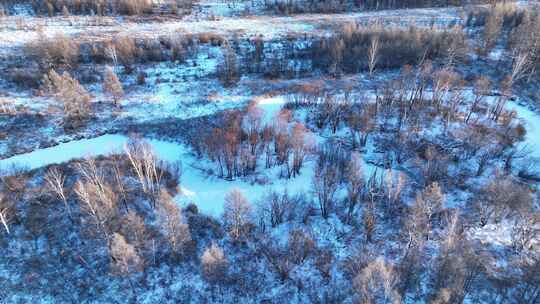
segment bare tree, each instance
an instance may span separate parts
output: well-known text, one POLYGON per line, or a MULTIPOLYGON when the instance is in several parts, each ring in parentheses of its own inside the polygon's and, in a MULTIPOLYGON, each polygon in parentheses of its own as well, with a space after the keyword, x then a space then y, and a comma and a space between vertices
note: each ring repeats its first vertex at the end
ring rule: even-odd
POLYGON ((114 104, 116 105, 119 99, 123 97, 124 93, 122 86, 117 76, 112 67, 108 66, 107 66, 105 70, 105 73, 103 83, 103 91, 112 96, 114 104))
POLYGON ((81 204, 81 209, 90 216, 95 225, 97 232, 101 234, 108 244, 111 240, 112 229, 111 224, 112 219, 116 216, 117 198, 117 194, 111 186, 105 179, 101 170, 97 168, 94 160, 88 159, 83 162, 78 164, 77 167, 82 179, 77 182, 74 190, 81 204))
POLYGON ((110 253, 112 258, 114 271, 122 275, 129 275, 142 269, 143 263, 142 259, 138 255, 134 247, 125 240, 124 236, 118 233, 114 233, 111 243, 110 253))
POLYGON ((363 223, 364 231, 366 242, 370 243, 373 241, 373 237, 375 233, 376 225, 376 220, 375 211, 373 203, 369 202, 366 206, 363 213, 363 223))
POLYGON ((71 214, 71 209, 68 204, 66 191, 65 186, 65 176, 59 168, 54 167, 54 168, 49 169, 44 178, 50 189, 58 198, 62 200, 68 214, 71 214))
POLYGON ((530 54, 525 51, 521 51, 513 56, 512 71, 510 76, 512 84, 526 77, 528 73, 532 70, 533 64, 530 60, 530 54))
POLYGON ((421 193, 417 194, 416 199, 412 207, 406 226, 409 233, 409 245, 420 245, 429 239, 431 232, 434 217, 442 211, 444 201, 444 197, 441 192, 440 188, 437 183, 434 183, 429 186, 421 193))
POLYGON ((532 248, 532 244, 536 242, 540 242, 540 213, 536 212, 535 214, 534 212, 530 214, 524 214, 516 218, 513 224, 512 231, 512 245, 516 251, 520 252, 523 250, 529 250, 532 248))
POLYGON ((295 203, 295 198, 290 196, 287 191, 280 193, 275 191, 271 191, 263 197, 259 203, 258 213, 260 224, 264 230, 266 223, 269 222, 270 226, 274 228, 283 223, 289 220, 291 220, 296 216, 295 203))
POLYGON ((233 240, 237 241, 246 236, 249 231, 252 220, 252 209, 251 205, 240 190, 236 189, 232 189, 225 197, 223 220, 228 231, 233 240))
POLYGON ((393 266, 387 262, 381 257, 380 257, 370 263, 357 274, 353 282, 355 290, 358 292, 360 303, 391 303, 396 304, 401 303, 401 296, 398 291, 397 286, 399 282, 399 277, 397 272, 393 266))
POLYGON ((112 266, 113 271, 119 275, 128 277, 129 282, 134 296, 136 299, 136 291, 130 276, 137 272, 142 271, 144 262, 137 253, 134 246, 126 242, 125 237, 118 233, 114 233, 111 240, 110 251, 112 266))
POLYGON ((0 222, 4 227, 4 228, 8 234, 10 234, 10 230, 9 225, 14 216, 14 210, 11 203, 9 201, 1 192, 0 195, 0 222))
POLYGON ((142 257, 146 246, 147 236, 147 230, 144 221, 144 219, 135 212, 130 210, 126 214, 122 219, 121 233, 127 240, 131 244, 137 249, 137 253, 142 257))
POLYGON ((357 141, 361 147, 366 145, 369 135, 374 128, 374 124, 373 121, 376 113, 374 112, 375 108, 368 104, 363 107, 360 111, 350 111, 349 115, 347 118, 347 123, 351 131, 352 143, 354 150, 357 146, 357 141))
POLYGON ((157 220, 165 235, 167 240, 171 247, 172 255, 178 258, 186 252, 188 243, 192 240, 188 224, 187 225, 179 207, 175 203, 170 195, 164 190, 161 193, 157 210, 157 220))
POLYGON ((442 69, 434 73, 433 80, 433 95, 432 99, 435 106, 436 105, 438 111, 440 110, 440 106, 445 102, 447 98, 449 93, 453 87, 459 76, 455 72, 446 69, 442 69))
POLYGON ((114 38, 112 43, 114 44, 109 47, 109 56, 111 56, 114 62, 115 59, 123 65, 126 73, 131 73, 133 70, 133 65, 136 59, 139 55, 139 50, 135 43, 135 39, 126 35, 122 35, 114 38))
POLYGON ((503 20, 501 15, 497 10, 492 10, 486 21, 483 34, 483 49, 481 50, 484 55, 488 54, 495 46, 500 34, 502 28, 502 24, 503 20))
POLYGON ((533 200, 529 189, 526 187, 517 183, 510 177, 498 175, 495 178, 482 187, 480 194, 475 203, 475 208, 478 212, 479 220, 481 226, 486 225, 491 220, 499 221, 504 218, 509 216, 527 212, 531 208, 533 200))
POLYGON ((111 42, 108 42, 105 48, 105 52, 106 56, 110 58, 110 60, 112 60, 114 66, 116 67, 118 64, 118 57, 115 44, 111 42))
POLYGON ((337 170, 334 164, 323 164, 316 167, 312 182, 314 191, 320 208, 321 214, 324 218, 328 218, 329 214, 333 210, 334 202, 334 196, 338 188, 339 184, 339 178, 337 170))
POLYGON ((314 149, 315 143, 314 137, 308 129, 304 125, 300 123, 296 123, 293 127, 291 132, 290 141, 293 154, 293 160, 292 169, 293 177, 300 174, 300 171, 302 167, 306 154, 310 152, 314 149))
POLYGON ((235 53, 234 49, 227 43, 222 47, 223 61, 218 67, 218 73, 222 82, 224 86, 229 87, 234 85, 238 82, 240 78, 240 74, 238 65, 236 51, 235 53))
POLYGON ((143 141, 132 140, 125 146, 125 152, 135 173, 144 194, 148 195, 151 200, 152 206, 155 207, 155 199, 161 194, 163 176, 165 172, 163 168, 165 165, 163 162, 159 161, 149 144, 143 141))
POLYGON ((39 27, 37 33, 39 37, 27 46, 26 51, 31 57, 35 57, 40 64, 40 67, 43 72, 47 72, 51 69, 55 69, 65 67, 73 67, 77 64, 79 55, 79 44, 73 39, 59 32, 52 37, 48 37, 42 29, 39 27))
POLYGON ((205 249, 201 257, 201 262, 202 272, 205 279, 214 284, 224 280, 229 267, 229 263, 222 249, 216 243, 212 243, 210 246, 205 249))
POLYGON ((365 184, 363 167, 362 165, 363 161, 361 155, 357 152, 353 152, 347 168, 347 186, 348 208, 348 214, 349 222, 352 218, 353 214, 362 194, 362 190, 365 184))
POLYGON ((462 303, 473 287, 473 283, 477 276, 482 272, 484 267, 482 263, 488 258, 480 254, 464 236, 464 231, 458 214, 454 213, 450 218, 446 226, 447 228, 440 247, 439 254, 435 259, 432 268, 432 278, 429 282, 431 288, 433 292, 431 297, 434 303, 462 303))
POLYGON ((483 98, 488 95, 490 90, 491 86, 489 79, 485 77, 479 77, 475 82, 473 89, 473 92, 475 97, 465 120, 465 123, 469 123, 469 121, 472 115, 477 109, 483 98))
POLYGON ((262 129, 263 125, 263 120, 265 115, 265 111, 257 105, 257 101, 252 101, 248 106, 245 114, 243 118, 242 123, 243 128, 247 134, 251 152, 251 154, 256 156, 257 150, 256 149, 260 139, 260 133, 262 129))
POLYGON ((67 72, 65 72, 61 75, 58 74, 52 69, 44 78, 43 82, 45 91, 52 95, 61 101, 64 114, 64 121, 67 127, 77 127, 86 119, 91 115, 91 96, 82 85, 67 72))
POLYGON ((386 195, 386 211, 389 212, 390 216, 394 216, 396 211, 398 210, 400 198, 405 185, 405 175, 401 172, 394 173, 394 171, 389 169, 384 176, 385 180, 385 184, 384 191, 386 195))
POLYGON ((424 189, 421 195, 422 200, 424 203, 422 206, 423 211, 427 218, 431 221, 435 217, 439 218, 439 216, 444 208, 444 204, 445 198, 439 185, 436 181, 424 189))
POLYGON ((343 58, 343 54, 345 49, 345 44, 344 40, 340 37, 331 37, 328 43, 330 60, 330 73, 338 76, 341 71, 343 58))
POLYGON ((369 74, 372 75, 378 62, 379 58, 379 50, 380 38, 378 32, 371 37, 370 44, 368 51, 368 62, 369 74))

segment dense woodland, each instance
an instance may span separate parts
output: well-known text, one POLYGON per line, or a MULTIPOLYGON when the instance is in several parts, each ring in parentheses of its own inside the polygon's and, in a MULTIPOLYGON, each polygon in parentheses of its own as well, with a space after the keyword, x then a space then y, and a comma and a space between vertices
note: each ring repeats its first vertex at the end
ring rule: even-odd
MULTIPOLYGON (((80 134, 102 119, 118 119, 126 106, 122 102, 132 90, 159 85, 158 80, 150 81, 144 67, 165 63, 181 69, 196 58, 216 59, 217 65, 210 75, 225 91, 237 88, 247 79, 262 85, 288 81, 287 85, 262 97, 256 95, 242 106, 187 119, 128 122, 110 131, 130 136, 123 150, 110 155, 94 156, 30 170, 14 167, 0 169, 0 303, 292 303, 540 303, 540 167, 525 142, 538 134, 528 134, 527 124, 509 105, 518 99, 530 101, 529 107, 538 110, 537 88, 540 83, 540 19, 538 6, 520 6, 515 3, 480 1, 266 1, 262 14, 330 13, 410 8, 466 7, 460 21, 447 25, 389 25, 381 18, 335 25, 328 35, 301 34, 280 38, 180 32, 150 37, 116 33, 98 39, 74 38, 59 32, 51 36, 42 27, 35 30, 37 38, 22 46, 16 60, 2 64, 3 80, 18 89, 31 91, 34 96, 52 101, 39 117, 56 117, 65 134, 80 134), (200 212, 197 199, 180 204, 193 170, 206 177, 209 189, 219 182, 229 184, 218 216, 200 212), (159 157, 148 138, 164 140, 188 147, 192 161, 167 162, 159 157), (264 109, 263 97, 282 96, 287 101, 275 112, 264 109), (299 192, 270 185, 299 181, 307 190, 299 192), (269 188, 256 200, 245 190, 254 185, 269 188), (495 51, 505 54, 496 60, 490 59, 495 51), (498 227, 499 236, 488 233, 498 227)), ((74 1, 30 1, 35 12, 43 18, 78 15, 129 15, 135 18, 145 15, 188 15, 196 3, 175 1, 158 4, 146 0, 74 1)), ((28 114, 0 106, 3 120, 0 141, 28 114)), ((3 1, 4 13, 9 14, 14 1, 3 1)))

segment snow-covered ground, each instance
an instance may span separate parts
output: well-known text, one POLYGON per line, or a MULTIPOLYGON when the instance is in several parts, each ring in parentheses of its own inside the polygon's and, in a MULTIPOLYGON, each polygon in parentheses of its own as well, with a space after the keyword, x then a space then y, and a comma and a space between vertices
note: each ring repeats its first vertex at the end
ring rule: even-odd
POLYGON ((189 34, 210 33, 228 36, 232 35, 247 36, 261 35, 268 40, 295 34, 326 35, 331 27, 354 22, 362 24, 380 20, 386 25, 408 26, 412 25, 429 27, 434 26, 447 27, 448 25, 461 23, 463 10, 459 8, 448 8, 391 10, 335 14, 307 14, 291 16, 259 16, 237 17, 223 17, 216 20, 204 20, 189 18, 185 20, 162 20, 155 22, 137 22, 131 19, 111 17, 76 16, 70 17, 30 17, 10 16, 0 19, 0 55, 11 52, 9 48, 20 47, 38 38, 38 29, 47 36, 53 36, 58 33, 87 40, 103 40, 120 33, 135 37, 157 37, 180 33, 189 34))

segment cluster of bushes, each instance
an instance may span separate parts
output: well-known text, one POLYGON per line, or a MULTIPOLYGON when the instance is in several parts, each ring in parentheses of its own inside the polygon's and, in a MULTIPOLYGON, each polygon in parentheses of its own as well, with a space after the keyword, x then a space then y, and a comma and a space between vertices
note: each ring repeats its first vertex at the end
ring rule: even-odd
MULTIPOLYGON (((80 69, 81 64, 106 64, 123 67, 122 71, 128 74, 133 72, 137 63, 168 60, 182 62, 198 50, 199 37, 172 36, 167 38, 145 39, 137 39, 124 35, 119 35, 107 41, 82 42, 59 33, 49 36, 38 30, 39 38, 25 47, 24 54, 29 61, 24 68, 10 68, 10 72, 5 78, 21 86, 35 88, 41 84, 41 75, 48 74, 51 70, 62 71, 67 71, 85 81, 85 74, 80 69)), ((95 70, 88 78, 88 81, 96 81, 95 70)))
POLYGON ((307 155, 314 151, 314 138, 310 131, 301 124, 294 122, 290 111, 285 109, 276 114, 276 117, 268 117, 264 110, 258 107, 256 100, 247 107, 246 111, 233 110, 220 115, 212 125, 203 125, 197 130, 198 136, 191 142, 199 156, 206 156, 216 164, 215 173, 220 177, 230 179, 252 175, 264 164, 265 169, 277 166, 281 167, 281 175, 286 178, 294 177, 299 174, 307 155), (271 119, 272 123, 267 122, 271 119))
POLYGON ((523 21, 527 14, 527 10, 520 8, 516 3, 508 1, 508 2, 502 1, 504 2, 495 3, 486 7, 475 7, 467 12, 467 16, 465 22, 466 26, 473 27, 484 26, 490 22, 489 19, 494 18, 498 19, 505 28, 512 28, 518 26, 523 21))
POLYGON ((90 103, 92 98, 83 86, 67 72, 60 75, 53 70, 44 76, 43 83, 43 93, 54 97, 59 100, 64 116, 64 125, 65 129, 73 129, 81 126, 92 114, 92 108, 90 103))
POLYGON ((416 65, 425 60, 432 60, 442 58, 449 60, 454 60, 464 56, 467 48, 464 34, 460 28, 441 31, 411 27, 407 29, 397 28, 387 28, 377 24, 366 27, 350 24, 331 37, 324 39, 313 44, 311 54, 315 66, 334 73, 341 71, 350 72, 357 72, 363 70, 372 70, 376 68, 398 68, 406 64, 416 65))
POLYGON ((26 47, 25 52, 28 57, 39 64, 40 68, 45 72, 51 68, 74 69, 81 63, 110 63, 116 65, 122 65, 128 73, 132 70, 134 64, 151 61, 176 60, 182 61, 186 59, 188 53, 195 49, 198 42, 197 38, 192 38, 188 37, 184 39, 179 36, 151 39, 135 39, 126 35, 118 35, 107 41, 81 42, 61 34, 57 34, 53 36, 48 36, 39 31, 40 37, 26 47))
POLYGON ((107 41, 79 42, 64 35, 47 36, 41 32, 40 38, 26 47, 26 55, 35 62, 43 75, 51 69, 62 70, 73 70, 81 63, 104 63, 123 66, 126 73, 131 73, 137 63, 158 62, 168 60, 182 62, 197 53, 200 44, 208 43, 214 46, 221 46, 223 55, 216 73, 225 86, 233 86, 244 72, 262 74, 269 78, 290 77, 312 73, 315 68, 334 75, 343 72, 351 73, 367 70, 371 73, 376 69, 397 68, 407 64, 414 65, 426 60, 444 58, 451 63, 464 57, 466 46, 464 34, 459 28, 443 31, 411 27, 407 29, 395 28, 385 28, 378 24, 365 27, 350 23, 332 37, 324 38, 291 37, 284 42, 278 41, 264 41, 260 36, 242 41, 237 39, 228 41, 221 36, 205 33, 189 36, 179 34, 148 39, 137 39, 124 35, 119 35, 107 41))
MULTIPOLYGON (((485 77, 475 80, 472 100, 463 94, 464 82, 460 75, 448 69, 436 70, 427 62, 417 69, 404 67, 399 77, 382 85, 375 93, 375 100, 368 100, 361 96, 351 96, 350 92, 343 92, 341 97, 337 98, 325 92, 309 86, 299 87, 298 92, 292 95, 286 107, 290 109, 305 108, 310 109, 305 123, 311 130, 327 130, 333 134, 350 134, 349 138, 342 138, 346 144, 354 149, 364 147, 369 138, 378 134, 373 140, 380 150, 387 152, 383 163, 389 167, 393 162, 397 165, 412 161, 420 165, 416 168, 426 180, 417 180, 419 184, 457 180, 450 177, 449 164, 456 161, 475 164, 467 168, 476 170, 467 173, 469 177, 482 176, 490 163, 502 161, 506 170, 511 171, 513 160, 516 156, 515 144, 524 138, 525 129, 515 118, 515 113, 505 109, 504 105, 508 102, 510 94, 506 93, 496 97, 491 96, 491 84, 485 77), (439 136, 436 132, 425 142, 420 141, 418 134, 425 132, 431 133, 433 124, 441 125, 445 140, 453 142, 454 149, 443 148, 449 143, 433 144, 439 136), (486 105, 485 101, 488 96, 493 99, 491 106, 486 105), (424 160, 428 160, 429 166, 424 166, 424 160), (383 134, 394 134, 387 137, 383 134)), ((460 170, 462 175, 467 170, 460 170)))
POLYGON ((339 0, 309 0, 311 1, 299 0, 295 1, 289 0, 284 1, 282 0, 274 0, 272 1, 265 1, 266 7, 268 9, 283 14, 290 14, 313 13, 333 13, 344 12, 350 10, 354 7, 354 4, 349 1, 339 0))
POLYGON ((469 13, 465 24, 470 27, 483 27, 480 33, 480 42, 477 46, 477 50, 480 55, 487 56, 499 45, 505 46, 511 61, 507 66, 511 71, 509 78, 512 83, 525 79, 529 81, 534 77, 536 77, 540 62, 539 38, 538 31, 540 24, 540 19, 537 10, 533 8, 522 8, 515 4, 516 3, 500 3, 484 8, 477 8, 469 13))
POLYGON ((429 7, 461 6, 470 2, 469 1, 459 0, 371 0, 287 0, 275 0, 271 1, 265 1, 266 8, 284 14, 317 13, 336 13, 354 10, 370 10, 395 9, 429 7))
POLYGON ((172 0, 167 2, 162 6, 154 0, 32 0, 31 3, 35 12, 46 14, 53 16, 57 14, 62 14, 67 17, 72 14, 81 15, 98 15, 102 16, 111 14, 114 15, 118 14, 125 15, 137 15, 150 14, 156 12, 165 12, 174 14, 187 12, 191 10, 192 4, 192 0, 172 0))

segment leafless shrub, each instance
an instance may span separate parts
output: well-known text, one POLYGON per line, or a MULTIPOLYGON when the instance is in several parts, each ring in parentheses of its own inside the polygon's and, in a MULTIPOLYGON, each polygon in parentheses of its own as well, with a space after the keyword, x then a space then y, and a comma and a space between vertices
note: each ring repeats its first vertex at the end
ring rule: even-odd
POLYGON ((323 248, 324 249, 319 249, 316 254, 314 264, 317 269, 325 279, 329 279, 331 276, 332 267, 333 267, 335 260, 335 258, 332 252, 332 250, 323 248))
POLYGON ((540 258, 536 257, 532 257, 529 259, 523 259, 519 266, 520 274, 514 282, 519 283, 511 286, 516 286, 515 290, 511 290, 512 294, 510 298, 518 303, 534 303, 540 296, 540 289, 537 287, 540 286, 540 258))
POLYGON ((444 151, 440 151, 434 146, 428 144, 421 152, 421 154, 417 160, 422 176, 424 180, 424 184, 426 185, 443 180, 448 177, 448 171, 449 159, 448 155, 444 155, 444 151))
POLYGON ((116 5, 120 13, 130 15, 140 15, 144 13, 152 13, 152 8, 153 2, 150 0, 116 0, 116 5))
POLYGON ((135 43, 135 39, 127 35, 118 35, 113 39, 112 44, 108 48, 109 56, 123 65, 126 72, 129 73, 133 70, 132 66, 140 55, 140 50, 135 43))
POLYGON ((240 74, 238 64, 238 60, 235 52, 233 48, 227 43, 226 45, 222 47, 223 60, 218 67, 218 71, 219 77, 222 82, 224 86, 229 87, 234 85, 238 82, 240 78, 240 74))
POLYGON ((478 213, 480 225, 484 226, 492 219, 498 222, 504 218, 521 213, 522 214, 531 208, 533 202, 531 194, 527 187, 519 184, 510 177, 498 175, 482 187, 481 194, 475 203, 475 206, 478 213))
POLYGON ((315 253, 316 244, 304 231, 294 230, 290 231, 288 239, 286 243, 280 243, 280 241, 271 236, 266 237, 265 239, 257 244, 259 246, 259 250, 271 267, 278 275, 282 283, 289 278, 291 272, 295 266, 301 264, 310 256, 315 253))
POLYGON ((138 85, 142 85, 146 84, 146 74, 142 71, 141 71, 137 73, 137 83, 138 85))
POLYGON ((148 232, 144 223, 144 219, 140 216, 134 211, 130 210, 125 215, 122 219, 122 223, 121 227, 120 232, 126 238, 127 242, 135 247, 139 256, 143 257, 144 252, 147 246, 148 246, 147 242, 148 232))
POLYGON ((26 189, 29 176, 24 170, 24 168, 14 166, 3 172, 4 176, 0 174, 0 180, 3 187, 4 194, 10 196, 10 198, 17 200, 21 199, 26 189))
POLYGON ((114 233, 112 238, 110 252, 113 262, 112 266, 114 271, 121 275, 130 275, 141 270, 143 266, 143 262, 132 245, 126 242, 125 237, 118 233, 114 233))
POLYGON ((302 263, 310 256, 315 253, 315 242, 310 235, 305 232, 301 230, 296 229, 289 232, 288 241, 289 253, 293 263, 298 264, 302 263))
POLYGON ((499 12, 495 10, 487 17, 486 23, 484 28, 483 37, 483 46, 480 52, 485 55, 489 53, 495 46, 499 37, 502 28, 503 20, 502 16, 499 12))
POLYGON ((80 126, 91 114, 91 97, 82 85, 67 72, 65 72, 61 75, 57 74, 53 69, 48 74, 44 76, 43 83, 43 90, 61 101, 64 114, 64 122, 66 128, 74 128, 80 126))
POLYGON ((55 69, 63 67, 72 68, 78 63, 79 57, 79 45, 75 40, 60 33, 55 34, 55 36, 49 37, 41 30, 38 29, 38 39, 26 46, 26 52, 30 57, 35 59, 40 65, 42 71, 47 72, 51 69, 55 69))

